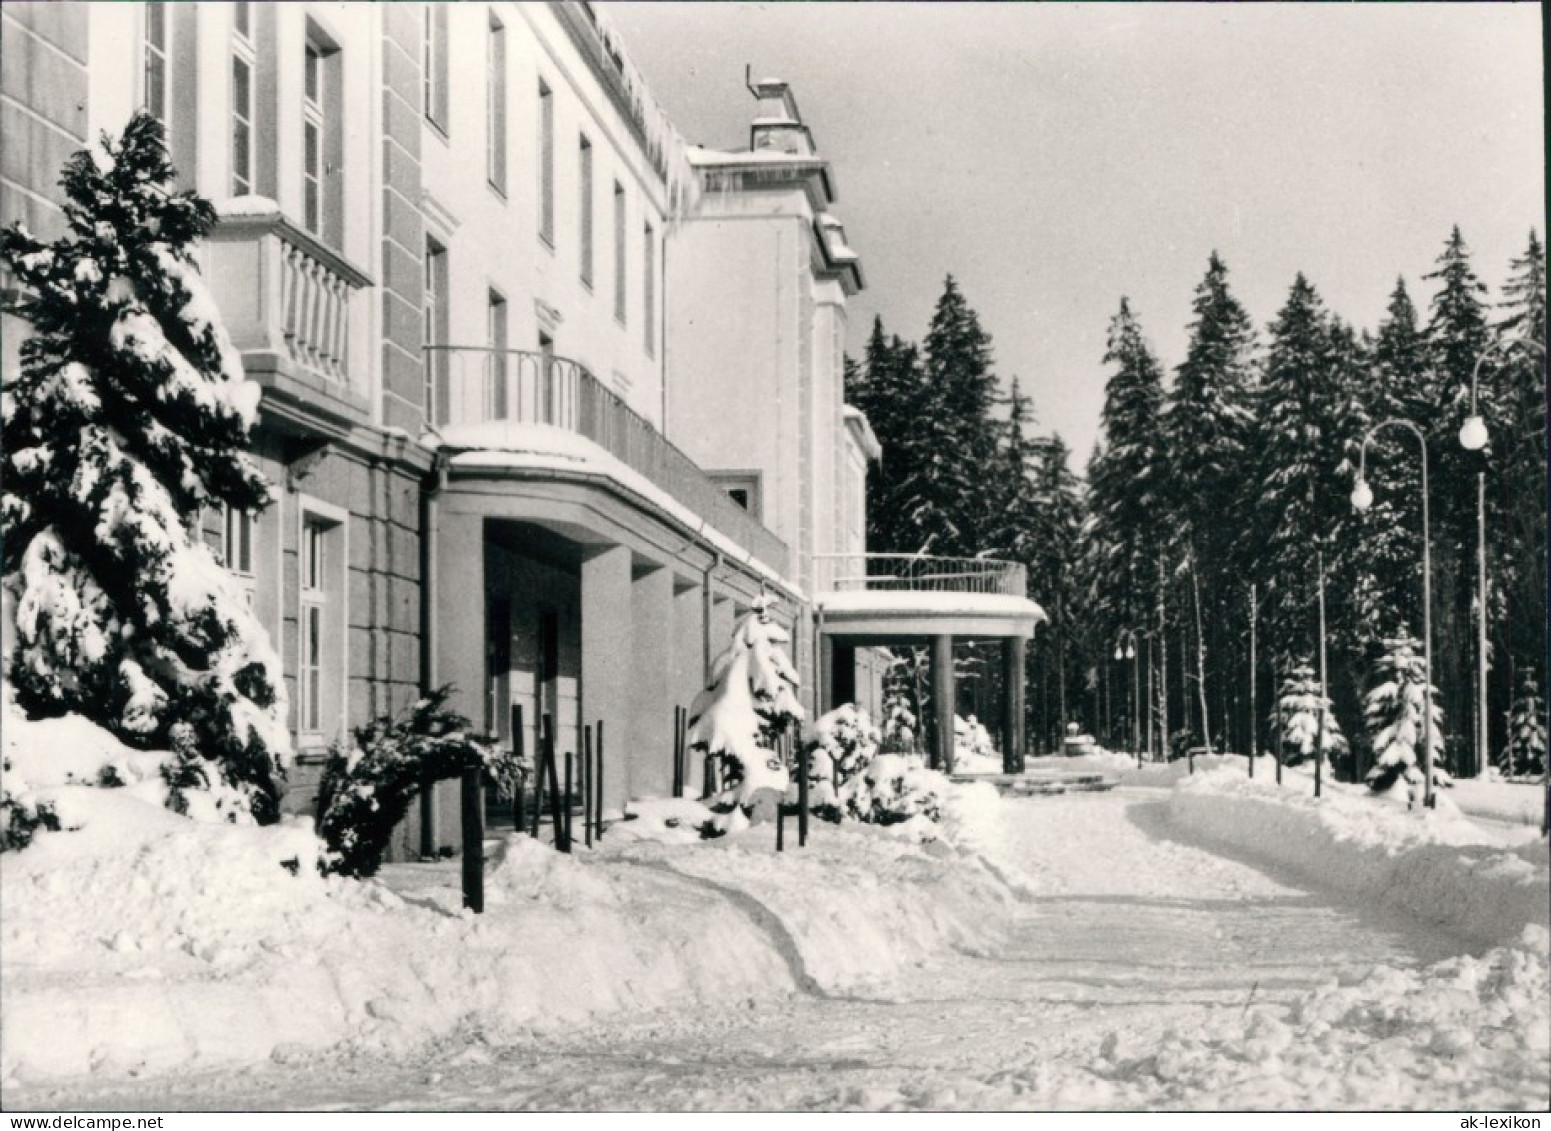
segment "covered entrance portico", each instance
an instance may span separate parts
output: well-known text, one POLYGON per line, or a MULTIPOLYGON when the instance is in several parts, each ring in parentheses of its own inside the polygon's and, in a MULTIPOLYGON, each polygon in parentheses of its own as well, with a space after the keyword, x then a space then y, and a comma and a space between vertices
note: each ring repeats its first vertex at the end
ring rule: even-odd
POLYGON ((821 710, 856 699, 856 651, 861 648, 929 648, 933 722, 929 751, 934 765, 951 771, 954 760, 954 714, 957 692, 953 655, 956 642, 999 641, 1003 692, 999 730, 1005 772, 1022 773, 1025 753, 1024 670, 1026 644, 1046 614, 1025 595, 1025 575, 1022 565, 985 559, 953 559, 861 554, 821 558, 819 574, 827 586, 814 597, 820 666, 818 681, 821 710))
MULTIPOLYGON (((703 684, 707 666, 762 589, 783 595, 780 612, 789 626, 798 606, 779 577, 747 553, 735 559, 727 538, 703 523, 689 524, 682 509, 600 451, 575 459, 581 439, 566 438, 572 457, 563 462, 537 451, 544 438, 529 432, 520 438, 523 451, 442 448, 442 483, 431 499, 426 656, 428 686, 455 685, 451 706, 479 728, 512 744, 514 723, 520 716, 524 749, 537 751, 542 720, 548 716, 558 756, 582 753, 581 728, 602 726, 607 734, 603 809, 620 809, 631 797, 672 793, 674 706, 687 706, 703 684)), ((458 842, 458 790, 445 782, 433 801, 424 806, 410 835, 423 852, 434 853, 458 842)), ((698 786, 698 767, 690 765, 690 787, 698 786)))

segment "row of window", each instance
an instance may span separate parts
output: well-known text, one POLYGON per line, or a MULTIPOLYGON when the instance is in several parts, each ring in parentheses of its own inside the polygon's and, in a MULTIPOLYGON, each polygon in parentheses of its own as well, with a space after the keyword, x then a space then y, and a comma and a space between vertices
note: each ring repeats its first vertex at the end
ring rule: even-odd
MULTIPOLYGON (((504 197, 508 187, 508 80, 506 28, 493 10, 489 12, 486 54, 486 134, 487 182, 504 197)), ((423 106, 426 118, 444 135, 449 134, 448 51, 448 6, 443 3, 424 4, 423 106)), ((538 159, 539 175, 538 236, 552 249, 555 245, 555 172, 556 158, 555 93, 540 76, 537 81, 538 107, 538 159)), ((594 281, 595 176, 593 144, 585 132, 579 132, 576 152, 579 190, 578 258, 580 280, 591 291, 594 281)), ((627 204, 625 187, 616 179, 613 183, 614 277, 614 315, 624 325, 628 320, 627 204)), ((642 292, 643 345, 649 357, 656 355, 655 304, 656 234, 650 221, 643 223, 642 292)))
MULTIPOLYGON (((342 192, 337 150, 339 122, 330 120, 328 106, 337 104, 340 73, 339 47, 327 42, 321 31, 310 24, 303 54, 303 98, 299 109, 302 133, 302 222, 307 231, 336 245, 340 242, 339 219, 342 209, 338 199, 330 200, 342 192)), ((231 4, 232 28, 230 51, 230 194, 238 196, 264 192, 259 166, 257 89, 260 65, 252 2, 239 0, 231 4)), ((170 4, 154 2, 145 5, 142 53, 142 103, 149 112, 169 125, 172 91, 170 4)))

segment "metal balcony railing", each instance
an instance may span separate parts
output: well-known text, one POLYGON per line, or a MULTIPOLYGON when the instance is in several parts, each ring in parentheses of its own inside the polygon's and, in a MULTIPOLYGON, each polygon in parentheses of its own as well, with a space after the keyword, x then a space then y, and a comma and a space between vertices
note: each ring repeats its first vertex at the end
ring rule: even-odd
POLYGON ((596 443, 765 564, 784 575, 788 568, 788 546, 734 501, 701 468, 578 362, 540 352, 451 345, 426 345, 425 354, 433 420, 438 425, 505 421, 548 424, 576 433, 596 443))
POLYGON ((814 589, 815 593, 876 590, 980 593, 1027 597, 1026 569, 1021 563, 985 558, 956 558, 898 554, 853 553, 816 555, 814 563, 814 589))

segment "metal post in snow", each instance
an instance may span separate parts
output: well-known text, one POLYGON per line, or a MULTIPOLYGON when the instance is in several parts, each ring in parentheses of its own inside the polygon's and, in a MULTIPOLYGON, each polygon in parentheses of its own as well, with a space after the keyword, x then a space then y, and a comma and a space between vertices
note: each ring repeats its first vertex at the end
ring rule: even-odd
POLYGON ((603 822, 605 763, 604 721, 600 718, 596 725, 596 799, 594 817, 596 824, 595 840, 601 841, 603 832, 603 822))
POLYGON ((482 781, 483 764, 477 756, 472 754, 467 757, 462 773, 461 792, 462 870, 463 906, 478 914, 484 910, 483 867, 483 847, 484 831, 482 781))
POLYGON ((583 744, 581 789, 582 796, 585 846, 590 849, 593 845, 593 822, 595 808, 592 783, 595 774, 594 763, 594 755, 591 725, 583 726, 583 744))
POLYGON ((564 800, 562 810, 565 835, 565 852, 570 853, 573 841, 572 833, 574 814, 573 772, 575 760, 574 752, 566 751, 564 765, 564 800))
POLYGON ((1253 779, 1258 748, 1257 675, 1257 586, 1252 583, 1250 593, 1250 655, 1249 659, 1250 679, 1249 704, 1250 716, 1249 738, 1250 742, 1250 751, 1248 765, 1248 776, 1253 779))
POLYGON ((798 752, 799 787, 798 794, 798 823, 799 847, 805 847, 807 842, 809 818, 809 751, 804 745, 798 752))
POLYGON ((1321 797, 1327 716, 1326 628, 1323 561, 1322 551, 1317 551, 1317 591, 1319 626, 1319 673, 1320 699, 1316 743, 1316 755, 1314 785, 1315 798, 1321 797))
MULTIPOLYGON (((521 705, 513 704, 508 715, 514 760, 520 768, 523 761, 524 750, 523 711, 521 705)), ((523 808, 523 777, 520 769, 514 773, 513 790, 513 826, 516 831, 525 832, 523 808)))

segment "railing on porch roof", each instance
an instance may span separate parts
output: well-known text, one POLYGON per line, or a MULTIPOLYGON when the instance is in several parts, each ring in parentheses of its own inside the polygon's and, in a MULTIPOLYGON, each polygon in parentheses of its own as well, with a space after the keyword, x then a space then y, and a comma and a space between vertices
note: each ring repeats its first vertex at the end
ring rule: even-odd
POLYGON ((1023 597, 1027 595, 1026 569, 1020 563, 988 558, 957 558, 902 554, 853 553, 816 555, 814 563, 814 592, 875 590, 956 592, 998 594, 1023 597))
POLYGON ((728 495, 727 491, 579 362, 541 352, 449 345, 426 345, 425 350, 432 416, 437 425, 499 421, 555 425, 596 443, 772 569, 784 574, 788 567, 788 547, 728 495))

